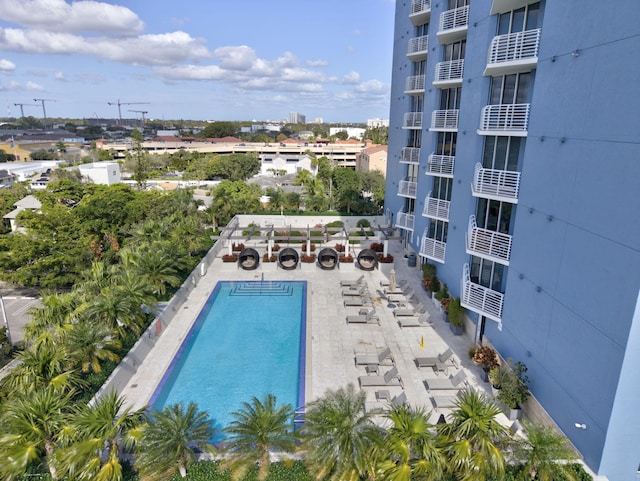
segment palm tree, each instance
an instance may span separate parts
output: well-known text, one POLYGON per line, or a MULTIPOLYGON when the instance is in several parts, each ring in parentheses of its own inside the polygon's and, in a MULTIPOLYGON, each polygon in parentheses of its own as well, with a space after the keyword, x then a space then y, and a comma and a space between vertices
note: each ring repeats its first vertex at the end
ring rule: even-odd
POLYGON ((73 412, 70 422, 73 439, 70 445, 60 451, 57 458, 62 472, 70 477, 80 480, 103 481, 122 481, 122 465, 120 460, 121 442, 125 448, 133 446, 135 442, 134 431, 144 418, 144 409, 133 410, 129 407, 123 410, 124 399, 118 396, 115 391, 111 391, 99 399, 94 405, 82 405, 73 412))
POLYGON ((229 436, 228 440, 229 466, 233 472, 232 476, 234 480, 242 479, 250 467, 257 462, 259 466, 258 480, 264 480, 268 476, 270 465, 270 450, 276 450, 290 452, 295 448, 295 439, 292 430, 292 425, 294 410, 290 404, 277 406, 275 395, 267 394, 263 402, 254 396, 250 403, 244 402, 242 408, 232 414, 234 419, 224 430, 229 436))
POLYGON ((74 292, 58 294, 54 293, 47 293, 42 296, 42 307, 33 307, 28 310, 32 320, 25 326, 25 339, 28 341, 47 342, 54 343, 58 340, 64 337, 65 330, 74 320, 76 315, 76 311, 80 303, 77 295, 74 292))
POLYGON ((371 414, 364 411, 366 393, 355 390, 352 383, 345 388, 329 390, 320 398, 308 404, 305 415, 305 421, 302 431, 303 440, 302 445, 308 467, 316 479, 320 480, 326 477, 331 481, 357 481, 361 476, 370 475, 375 471, 373 451, 382 439, 382 430, 373 423, 371 414))
POLYGON ((467 390, 461 394, 451 415, 452 419, 450 423, 438 424, 437 429, 442 438, 445 451, 450 461, 449 466, 452 471, 464 481, 483 481, 492 477, 501 479, 504 474, 505 459, 500 447, 507 440, 507 428, 498 423, 496 417, 502 412, 496 404, 474 390, 467 390))
POLYGON ((181 279, 179 275, 179 258, 175 256, 175 252, 170 252, 168 243, 164 242, 155 242, 136 249, 133 256, 134 269, 139 276, 143 276, 153 286, 153 293, 159 296, 165 296, 167 286, 176 287, 181 284, 181 279))
POLYGON ((82 372, 89 372, 100 373, 102 369, 101 362, 107 360, 115 363, 119 362, 119 356, 114 352, 122 347, 122 343, 117 339, 113 339, 110 329, 102 324, 88 321, 84 321, 74 325, 68 332, 65 344, 70 357, 72 361, 75 365, 80 364, 82 372))
POLYGON ((182 477, 186 476, 187 468, 196 461, 196 449, 210 452, 213 448, 209 441, 215 436, 215 431, 206 412, 198 410, 198 405, 191 401, 186 409, 182 404, 175 404, 167 406, 161 411, 152 411, 148 421, 141 426, 140 435, 137 445, 136 466, 145 479, 152 481, 158 479, 168 479, 178 471, 182 477))
POLYGON ((386 434, 383 444, 382 453, 382 460, 379 464, 379 468, 382 473, 383 479, 391 481, 410 481, 414 480, 431 481, 441 479, 446 465, 446 459, 436 442, 434 427, 428 421, 430 413, 420 408, 412 408, 405 404, 393 406, 387 417, 392 423, 386 434))
POLYGON ((514 455, 515 459, 522 464, 522 469, 519 473, 519 478, 523 480, 530 480, 551 481, 558 479, 576 480, 576 476, 571 464, 564 462, 576 459, 576 455, 567 445, 566 438, 550 427, 537 426, 529 422, 523 422, 527 438, 518 441, 514 455))
POLYGON ((28 395, 12 397, 10 401, 4 403, 2 419, 3 423, 3 433, 0 437, 0 457, 3 461, 0 465, 0 474, 3 479, 10 480, 25 473, 29 464, 44 457, 52 478, 57 480, 58 474, 54 457, 58 443, 62 441, 62 436, 71 404, 72 391, 62 395, 57 391, 50 387, 32 391, 28 395))

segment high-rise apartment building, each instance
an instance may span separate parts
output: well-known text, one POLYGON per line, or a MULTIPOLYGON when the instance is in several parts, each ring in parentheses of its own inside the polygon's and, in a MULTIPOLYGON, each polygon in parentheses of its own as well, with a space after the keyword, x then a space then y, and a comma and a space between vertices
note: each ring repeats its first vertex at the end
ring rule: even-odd
POLYGON ((300 113, 296 112, 290 112, 289 115, 289 123, 294 124, 306 124, 306 116, 300 113))
POLYGON ((416 250, 422 262, 437 263, 438 275, 459 298, 476 327, 475 340, 486 337, 503 357, 526 363, 534 398, 582 454, 586 463, 596 472, 616 481, 640 477, 640 308, 640 60, 640 1, 628 0, 606 3, 589 0, 396 0, 396 11, 388 153, 386 215, 401 233, 408 249, 416 250))

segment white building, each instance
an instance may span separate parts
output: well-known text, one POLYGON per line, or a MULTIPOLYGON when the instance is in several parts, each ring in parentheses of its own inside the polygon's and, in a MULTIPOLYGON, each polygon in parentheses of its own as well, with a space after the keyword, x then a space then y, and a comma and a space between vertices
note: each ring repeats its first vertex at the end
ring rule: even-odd
POLYGON ((346 132, 349 138, 353 138, 357 139, 362 140, 363 137, 367 129, 360 128, 350 127, 330 127, 330 136, 335 135, 340 132, 346 132))
POLYGON ((121 182, 121 174, 120 165, 116 162, 94 162, 96 163, 83 164, 78 167, 82 176, 88 178, 96 184, 110 185, 121 182))
POLYGON ((270 175, 274 176, 278 175, 295 174, 301 170, 307 170, 313 173, 314 171, 311 166, 311 158, 307 155, 282 154, 270 155, 260 155, 261 165, 260 175, 270 175))
POLYGON ((389 125, 389 119, 384 120, 382 119, 377 118, 373 119, 368 119, 367 122, 367 128, 371 128, 388 127, 389 125))

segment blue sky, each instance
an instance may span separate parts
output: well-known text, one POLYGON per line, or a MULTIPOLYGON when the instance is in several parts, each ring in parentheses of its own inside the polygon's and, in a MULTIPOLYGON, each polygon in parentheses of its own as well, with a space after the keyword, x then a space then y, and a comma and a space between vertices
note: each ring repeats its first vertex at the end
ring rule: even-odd
POLYGON ((135 118, 141 115, 128 110, 144 110, 146 119, 239 120, 284 120, 292 110, 306 115, 308 122, 320 116, 327 122, 364 122, 370 118, 388 118, 395 0, 185 0, 176 2, 163 0, 80 1, 50 0, 0 0, 0 93, 5 104, 3 116, 20 117, 20 108, 14 103, 37 104, 23 107, 25 115, 42 118, 42 105, 33 98, 44 98, 48 117, 118 117, 117 106, 108 103, 121 101, 122 118, 135 118), (145 102, 149 104, 123 105, 128 102, 145 102))

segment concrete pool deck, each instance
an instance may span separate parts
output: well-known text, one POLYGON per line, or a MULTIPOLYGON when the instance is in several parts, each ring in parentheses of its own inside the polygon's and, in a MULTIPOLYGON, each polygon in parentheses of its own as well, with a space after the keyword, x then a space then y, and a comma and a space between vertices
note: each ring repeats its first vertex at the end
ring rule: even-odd
MULTIPOLYGON (((404 387, 365 387, 368 402, 376 402, 376 391, 387 390, 392 398, 404 389, 409 405, 423 406, 433 411, 432 422, 436 421, 440 415, 449 413, 450 409, 433 407, 431 396, 455 394, 451 391, 426 391, 424 379, 446 378, 462 369, 466 372, 469 386, 490 394, 489 384, 480 379, 481 369, 468 358, 467 351, 472 341, 472 335, 455 336, 439 311, 421 286, 422 278, 420 267, 409 267, 400 241, 389 241, 389 251, 394 257, 394 264, 379 264, 379 269, 372 271, 362 271, 353 264, 341 264, 337 270, 322 270, 314 264, 302 264, 295 270, 287 271, 277 267, 277 263, 261 263, 255 271, 240 270, 236 263, 223 263, 219 257, 209 267, 206 273, 190 293, 184 305, 158 338, 154 347, 140 364, 135 366, 136 371, 127 384, 120 389, 128 405, 138 408, 146 406, 174 356, 218 281, 264 280, 307 281, 307 363, 305 377, 306 402, 316 399, 329 389, 335 389, 353 383, 357 388, 359 376, 367 375, 366 366, 355 366, 355 354, 375 354, 389 346, 404 387), (387 280, 393 267, 398 282, 406 281, 405 288, 410 287, 429 313, 431 325, 401 328, 386 300, 381 297, 383 290, 379 282, 387 280), (363 275, 381 324, 347 324, 345 316, 358 313, 358 307, 344 307, 340 280, 356 280, 363 275), (450 361, 445 372, 437 372, 430 367, 417 368, 414 358, 437 356, 449 347, 454 351, 455 366, 450 361)), ((380 367, 380 375, 389 368, 380 367)), ((504 417, 504 424, 511 423, 504 417)))

